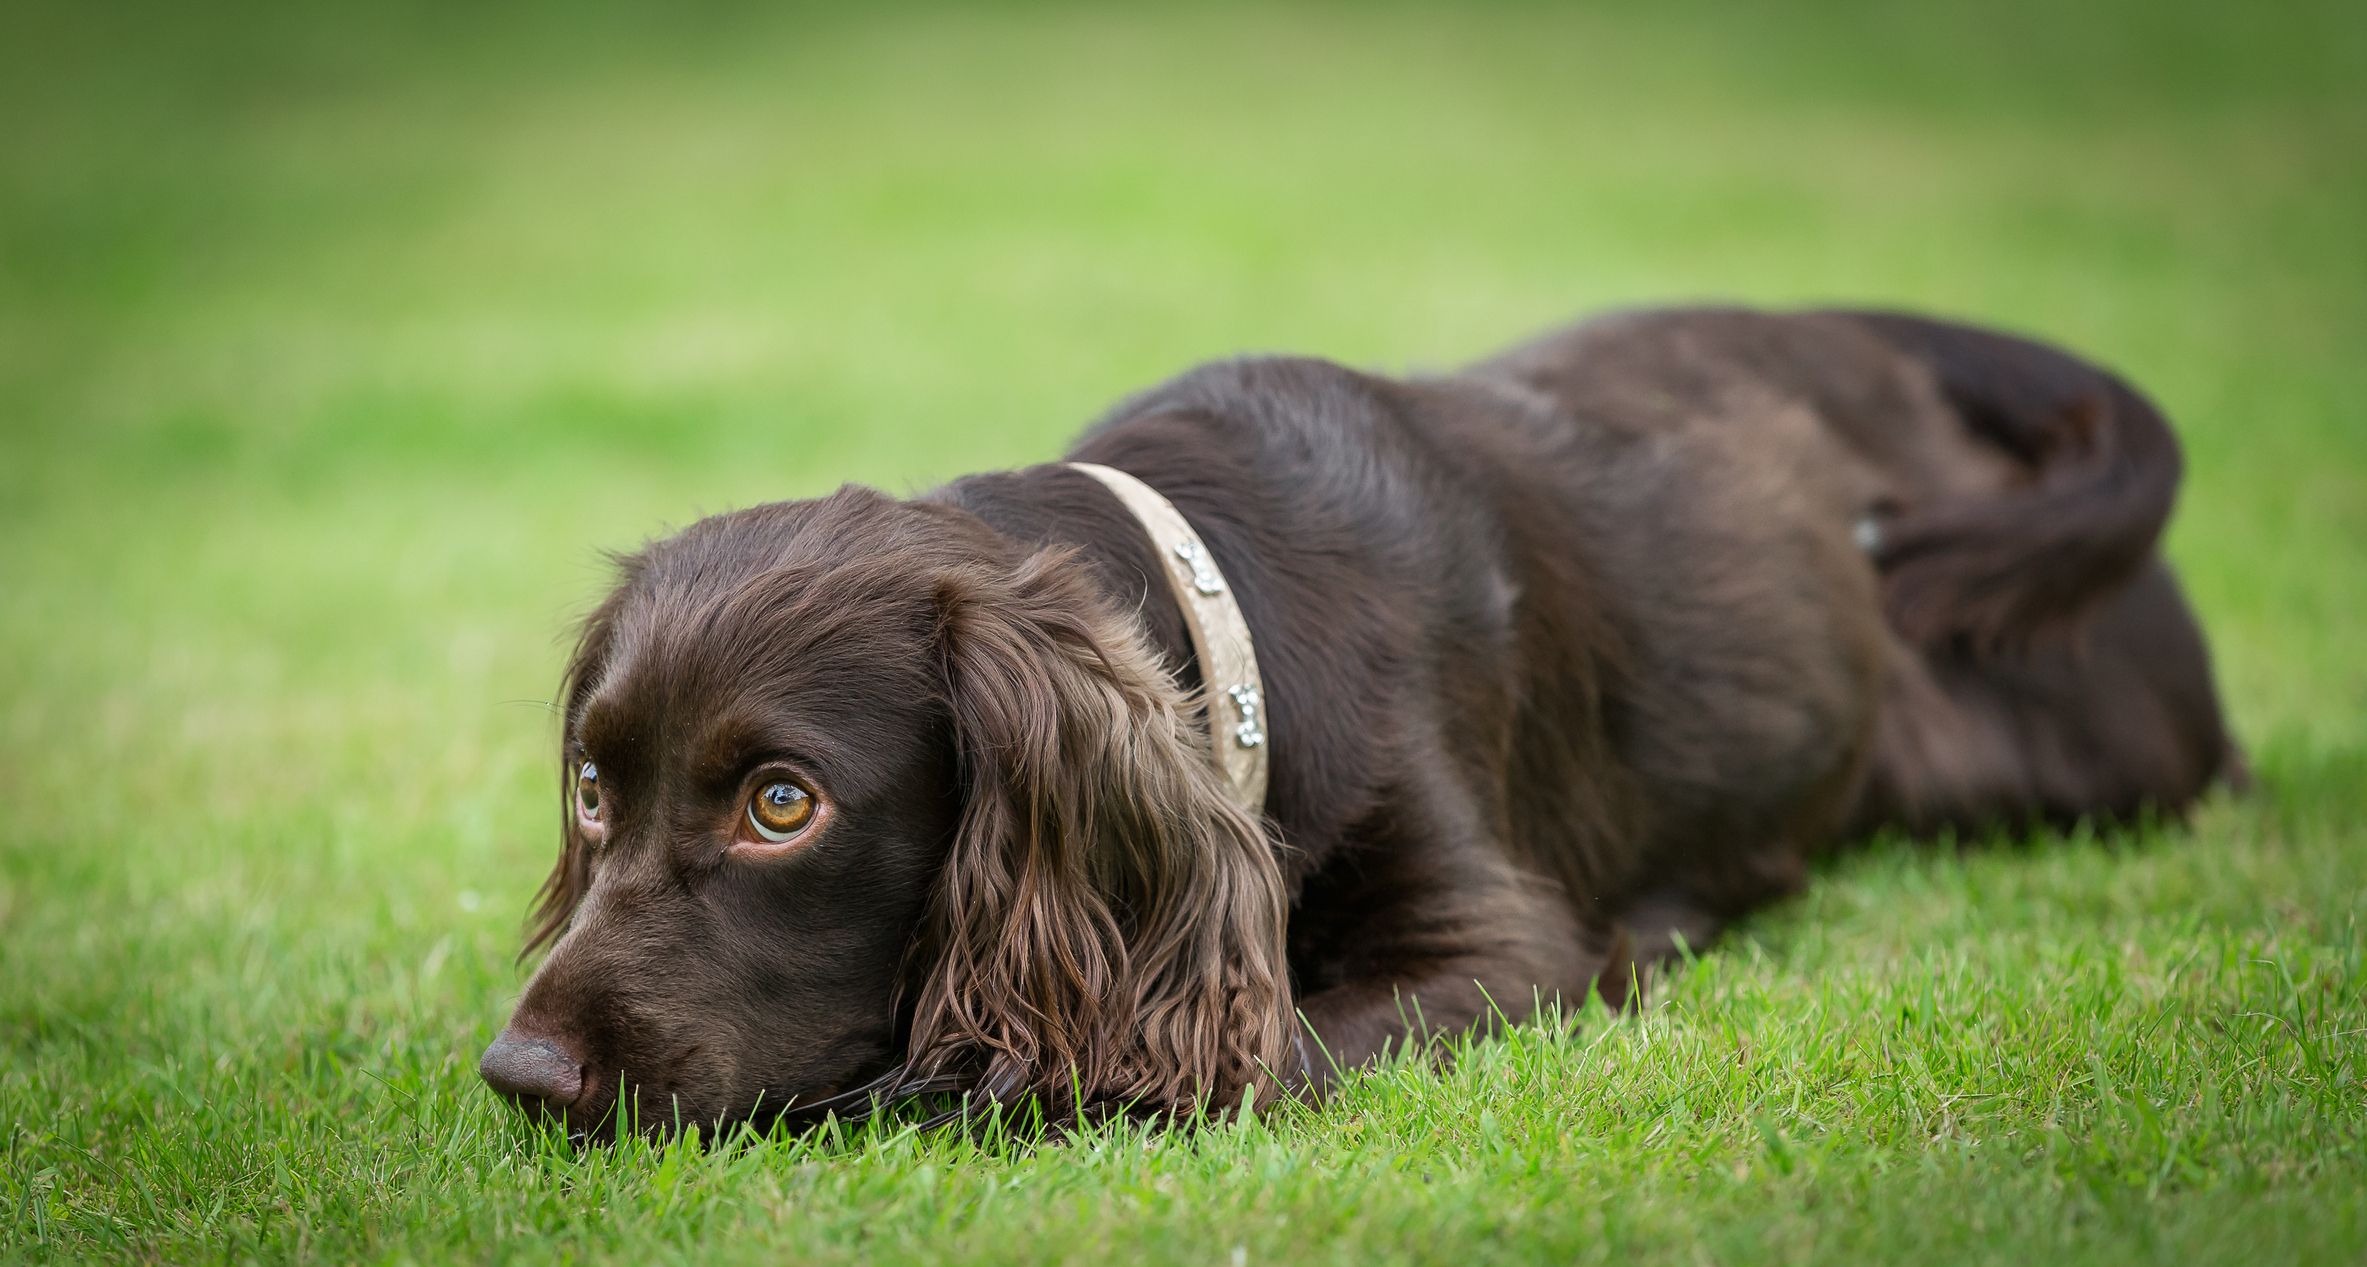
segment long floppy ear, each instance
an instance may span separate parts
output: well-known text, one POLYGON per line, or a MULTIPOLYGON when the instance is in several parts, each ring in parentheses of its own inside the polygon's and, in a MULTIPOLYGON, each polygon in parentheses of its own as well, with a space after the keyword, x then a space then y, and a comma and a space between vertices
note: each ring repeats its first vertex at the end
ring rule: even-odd
POLYGON ((1202 1101, 1219 1110, 1237 1105, 1246 1089, 1266 1099, 1282 1088, 1296 1027, 1284 955, 1286 903, 1276 858, 1258 822, 1230 801, 1172 677, 1129 620, 1111 610, 1062 552, 1041 552, 1007 575, 962 571, 943 580, 941 649, 967 799, 933 902, 912 1031, 913 1070, 922 1074, 964 1072, 993 1100, 1032 1096, 1056 1111, 1115 1101, 1168 1110, 1202 1101))
MULTIPOLYGON (((566 930, 589 884, 589 855, 576 810, 576 781, 574 767, 563 744, 559 764, 561 852, 536 895, 526 940, 520 952, 520 959, 549 948, 566 930)), ((569 668, 560 699, 571 700, 584 662, 581 650, 569 668)))
MULTIPOLYGON (((559 767, 561 853, 537 894, 520 959, 549 947, 565 932, 589 882, 589 855, 575 809, 575 770, 562 740, 559 767)), ((562 678, 559 695, 563 731, 572 726, 584 695, 593 687, 608 658, 625 589, 638 574, 642 564, 639 555, 617 555, 610 558, 620 577, 617 587, 585 621, 562 678)))

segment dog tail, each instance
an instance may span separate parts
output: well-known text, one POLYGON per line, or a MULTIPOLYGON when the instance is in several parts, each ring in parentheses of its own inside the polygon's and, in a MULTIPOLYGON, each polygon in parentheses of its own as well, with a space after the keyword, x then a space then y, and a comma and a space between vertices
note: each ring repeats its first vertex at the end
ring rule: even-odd
POLYGON ((2018 647, 2045 630, 2076 628, 2098 601, 2119 592, 2151 557, 2171 511, 2184 465, 2176 439, 2158 409, 2118 377, 2058 350, 2030 340, 1903 314, 1856 311, 1842 314, 1930 369, 1941 391, 1972 432, 2021 460, 2032 474, 2027 484, 1980 499, 1913 507, 1887 526, 1877 552, 1888 616, 1901 635, 1919 646, 1957 645, 1988 652, 2018 647))

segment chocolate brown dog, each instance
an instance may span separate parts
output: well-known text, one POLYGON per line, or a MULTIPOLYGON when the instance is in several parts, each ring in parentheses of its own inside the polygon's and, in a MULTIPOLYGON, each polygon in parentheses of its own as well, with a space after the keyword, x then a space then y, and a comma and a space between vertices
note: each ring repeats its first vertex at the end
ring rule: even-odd
POLYGON ((629 1099, 640 1123, 706 1125, 951 1088, 996 1101, 1176 1108, 1302 1090, 1412 1038, 1520 1018, 1548 999, 1625 998, 1638 966, 1794 889, 1820 850, 1884 825, 1924 834, 2177 811, 2241 764, 2223 726, 2201 634, 2155 550, 2181 471, 2174 439, 2154 408, 2114 376, 2031 341, 1899 315, 1685 310, 1602 317, 1447 377, 1395 381, 1315 360, 1251 359, 1206 366, 1119 406, 1070 455, 1136 477, 1189 523, 1193 583, 1244 621, 1264 693, 1234 700, 1269 782, 1248 805, 1215 761, 1199 628, 1168 552, 1108 481, 1066 463, 965 478, 910 502, 860 489, 712 517, 633 556, 586 628, 564 683, 565 848, 545 890, 535 943, 551 949, 481 1071, 506 1096, 596 1135, 629 1099))

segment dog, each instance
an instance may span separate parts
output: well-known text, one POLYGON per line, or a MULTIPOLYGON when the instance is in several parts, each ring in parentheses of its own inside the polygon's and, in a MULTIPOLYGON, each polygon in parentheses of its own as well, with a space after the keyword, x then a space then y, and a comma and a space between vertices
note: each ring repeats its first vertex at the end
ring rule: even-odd
POLYGON ((1557 1003, 1628 1001, 1641 970, 1797 888, 1819 854, 1874 831, 1957 835, 2179 812, 2243 765, 2223 722, 2202 633, 2156 549, 2182 468, 2162 415, 2118 377, 2035 341, 1903 314, 1684 309, 1601 316, 1452 374, 1396 380, 1313 359, 1250 358, 1206 365, 1117 406, 1060 463, 966 477, 908 501, 860 488, 714 516, 632 555, 585 627, 563 680, 562 846, 528 949, 549 949, 480 1071, 499 1094, 584 1136, 860 1110, 925 1091, 1071 1114, 1110 1105, 1168 1115, 1327 1091, 1341 1075, 1396 1048, 1520 1020, 1557 1003))

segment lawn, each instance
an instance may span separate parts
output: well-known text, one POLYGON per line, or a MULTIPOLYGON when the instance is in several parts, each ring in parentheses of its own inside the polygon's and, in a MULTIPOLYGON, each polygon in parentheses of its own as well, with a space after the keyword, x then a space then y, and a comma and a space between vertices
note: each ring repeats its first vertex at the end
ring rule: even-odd
POLYGON ((2367 11, 2353 2, 1719 6, 1681 1, 1594 9, 1355 7, 793 11, 681 8, 664 24, 600 5, 185 7, 11 3, 0 20, 0 1258, 1148 1262, 2359 1262, 2367 1247, 2367 11), (868 1131, 575 1153, 501 1112, 472 1070, 520 985, 519 921, 555 847, 552 692, 567 630, 602 587, 601 555, 709 512, 858 481, 912 491, 964 471, 1047 459, 1109 401, 1213 355, 1291 349, 1389 369, 1448 365, 1590 308, 1693 297, 1907 304, 2040 332, 2124 369, 2182 425, 2191 467, 2170 547, 2213 634, 2225 692, 2264 786, 2178 827, 1951 849, 1875 844, 1662 982, 1641 1014, 1481 1046, 1450 1070, 1384 1068, 1326 1105, 1193 1134, 1090 1133, 1055 1147, 868 1131))

